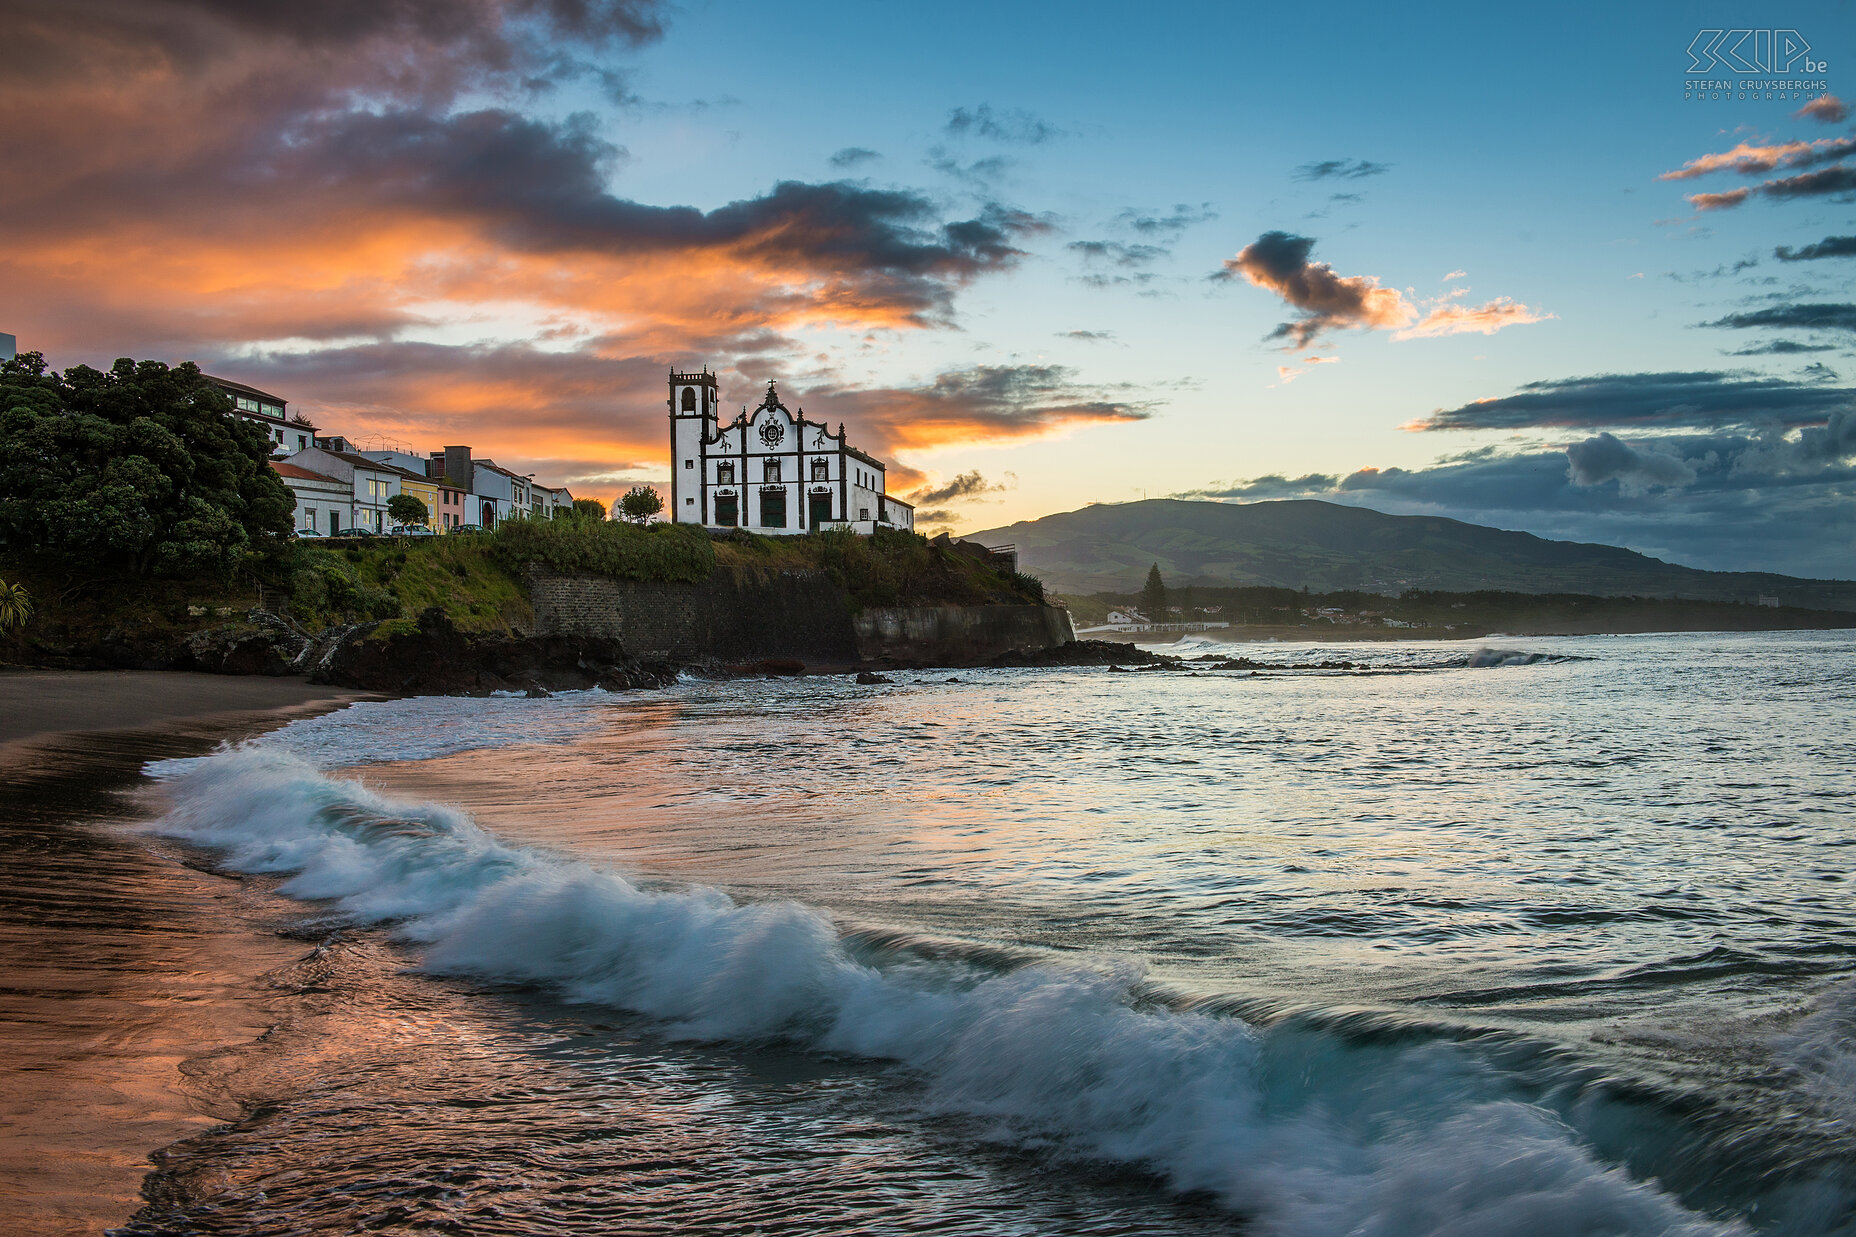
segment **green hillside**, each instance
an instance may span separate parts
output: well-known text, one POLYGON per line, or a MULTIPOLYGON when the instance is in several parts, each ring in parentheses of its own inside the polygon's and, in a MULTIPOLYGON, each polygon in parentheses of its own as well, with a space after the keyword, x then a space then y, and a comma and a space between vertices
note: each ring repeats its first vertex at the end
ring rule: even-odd
POLYGON ((1775 574, 1710 572, 1679 566, 1618 547, 1557 541, 1430 516, 1395 516, 1357 507, 1307 500, 1236 504, 1160 499, 1112 505, 1098 505, 971 535, 987 545, 1017 544, 1021 567, 1057 592, 1075 594, 1136 589, 1151 563, 1158 563, 1169 584, 1261 585, 1324 591, 1359 590, 1394 595, 1408 589, 1641 596, 1751 602, 1760 595, 1776 597, 1786 606, 1856 610, 1856 582, 1799 579, 1775 574))

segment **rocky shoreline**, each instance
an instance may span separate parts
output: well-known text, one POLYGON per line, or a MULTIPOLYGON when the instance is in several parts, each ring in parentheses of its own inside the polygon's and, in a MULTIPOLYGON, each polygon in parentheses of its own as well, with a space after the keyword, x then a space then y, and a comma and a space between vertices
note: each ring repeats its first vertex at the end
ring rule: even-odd
MULTIPOLYGON (((32 660, 61 668, 185 671, 238 676, 305 676, 313 684, 396 695, 485 695, 503 690, 537 694, 593 688, 616 690, 666 686, 684 670, 716 677, 793 676, 892 669, 892 664, 815 664, 795 659, 761 659, 737 664, 711 659, 688 660, 633 654, 618 639, 590 634, 508 634, 461 631, 443 611, 433 606, 413 621, 356 622, 313 632, 278 611, 255 607, 237 620, 192 633, 172 642, 150 643, 111 630, 89 647, 72 646, 32 660)), ((923 660, 910 668, 963 669, 983 667, 1049 668, 1160 665, 1173 659, 1111 641, 1072 641, 1050 647, 1015 649, 983 658, 923 660)))

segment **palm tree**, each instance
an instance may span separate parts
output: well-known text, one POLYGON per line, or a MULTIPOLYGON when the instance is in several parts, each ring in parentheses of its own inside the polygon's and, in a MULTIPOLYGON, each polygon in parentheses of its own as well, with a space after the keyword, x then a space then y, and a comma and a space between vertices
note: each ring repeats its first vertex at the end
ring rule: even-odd
POLYGON ((31 598, 25 587, 16 583, 10 584, 0 579, 0 630, 23 624, 32 615, 33 607, 31 598))

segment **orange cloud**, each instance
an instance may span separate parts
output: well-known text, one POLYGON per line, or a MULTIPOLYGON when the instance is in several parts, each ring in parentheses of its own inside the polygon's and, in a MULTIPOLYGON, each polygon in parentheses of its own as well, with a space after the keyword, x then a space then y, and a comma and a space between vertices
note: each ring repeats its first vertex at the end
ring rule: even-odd
POLYGON ((1747 199, 1752 191, 1747 187, 1716 193, 1700 193, 1687 196, 1687 200, 1699 211, 1707 211, 1731 208, 1739 205, 1747 199))
POLYGON ((1492 334, 1509 326, 1535 323, 1555 316, 1540 312, 1505 297, 1499 297, 1480 306, 1466 306, 1448 303, 1437 306, 1416 323, 1393 334, 1395 340, 1437 337, 1469 333, 1492 334))
POLYGON ((1269 338, 1287 338, 1289 349, 1307 348, 1321 333, 1338 328, 1390 328, 1404 326, 1418 315, 1397 289, 1382 287, 1374 276, 1347 277, 1336 274, 1330 264, 1310 261, 1313 239, 1272 230, 1223 263, 1222 278, 1241 277, 1253 285, 1273 292, 1304 313, 1301 319, 1280 324, 1269 338))
POLYGON ((1740 143, 1727 152, 1706 155, 1686 163, 1679 169, 1661 174, 1659 180, 1685 180, 1720 171, 1729 171, 1749 175, 1765 173, 1780 167, 1803 166, 1829 158, 1839 158, 1856 149, 1856 141, 1846 138, 1832 138, 1813 141, 1793 141, 1761 145, 1740 143))

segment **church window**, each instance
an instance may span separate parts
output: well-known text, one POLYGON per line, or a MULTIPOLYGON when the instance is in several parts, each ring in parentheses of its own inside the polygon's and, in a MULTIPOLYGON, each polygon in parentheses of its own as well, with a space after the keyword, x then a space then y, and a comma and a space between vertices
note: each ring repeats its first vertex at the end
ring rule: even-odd
POLYGON ((694 460, 686 459, 683 466, 687 469, 692 469, 694 465, 694 460))
POLYGON ((681 409, 686 412, 693 412, 697 410, 696 399, 696 393, 694 388, 686 387, 683 391, 681 409))
POLYGON ((828 480, 828 461, 821 459, 812 461, 811 465, 812 477, 813 481, 823 481, 828 480))
POLYGON ((767 460, 764 464, 764 480, 769 483, 778 483, 781 479, 779 460, 767 460))
POLYGON ((867 522, 870 518, 870 512, 869 508, 859 508, 859 519, 867 522))
POLYGON ((724 485, 735 484, 734 464, 719 464, 717 471, 717 483, 724 485))

